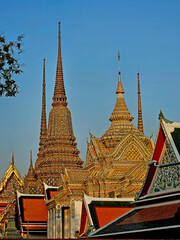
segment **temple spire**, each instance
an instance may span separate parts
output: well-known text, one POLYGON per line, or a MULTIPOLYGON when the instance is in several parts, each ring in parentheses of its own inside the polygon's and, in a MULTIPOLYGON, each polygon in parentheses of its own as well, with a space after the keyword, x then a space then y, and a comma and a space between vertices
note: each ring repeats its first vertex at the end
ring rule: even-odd
POLYGON ((42 107, 41 122, 40 138, 40 142, 39 144, 40 146, 44 144, 46 137, 47 133, 46 120, 46 92, 45 87, 46 89, 45 78, 45 58, 43 61, 43 82, 42 87, 43 85, 42 96, 42 107))
POLYGON ((67 106, 65 88, 64 88, 63 71, 62 65, 61 48, 61 42, 60 27, 60 23, 59 21, 59 26, 58 43, 58 57, 57 64, 56 75, 56 79, 54 91, 53 101, 52 106, 54 107, 60 105, 67 106))
POLYGON ((11 164, 14 165, 14 155, 12 151, 11 158, 11 164))
POLYGON ((30 167, 33 167, 32 160, 32 150, 30 150, 30 167))
POLYGON ((32 150, 30 150, 30 165, 28 171, 27 177, 26 177, 28 181, 31 180, 35 180, 35 172, 33 167, 32 158, 32 150))
POLYGON ((138 83, 138 128, 141 133, 142 131, 142 134, 144 134, 143 127, 142 112, 141 99, 140 84, 139 77, 139 73, 137 73, 138 83))
POLYGON ((118 84, 116 92, 117 94, 120 93, 124 93, 123 87, 122 86, 121 79, 120 64, 120 53, 118 50, 118 65, 119 69, 118 78, 118 84))

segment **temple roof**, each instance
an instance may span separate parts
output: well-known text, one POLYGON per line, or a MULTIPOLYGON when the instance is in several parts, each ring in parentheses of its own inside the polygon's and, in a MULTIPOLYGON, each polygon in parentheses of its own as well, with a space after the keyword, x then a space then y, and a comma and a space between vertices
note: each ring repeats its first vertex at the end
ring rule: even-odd
POLYGON ((14 156, 12 152, 12 160, 9 166, 9 167, 2 178, 0 182, 0 192, 4 189, 8 181, 11 177, 14 174, 20 186, 24 185, 23 184, 23 180, 21 176, 14 163, 14 156))
POLYGON ((51 199, 58 194, 58 190, 57 192, 58 188, 59 187, 51 186, 50 186, 45 183, 44 184, 45 193, 46 197, 46 200, 50 200, 51 199))
MULTIPOLYGON (((125 213, 133 208, 133 204, 130 203, 133 201, 133 198, 101 198, 91 197, 87 195, 84 195, 83 203, 82 208, 83 206, 82 213, 82 218, 84 218, 84 216, 87 216, 89 220, 91 226, 92 226, 96 229, 97 229, 103 226, 111 221, 115 219, 119 216, 125 213)), ((82 234, 82 226, 84 225, 85 219, 81 219, 81 233, 79 234, 82 234)))
POLYGON ((154 152, 151 159, 152 159, 148 164, 149 166, 145 180, 141 190, 136 199, 135 203, 136 207, 134 209, 119 217, 105 226, 92 233, 91 237, 97 237, 101 238, 110 236, 113 238, 148 238, 172 238, 179 236, 180 224, 179 226, 180 192, 180 157, 178 148, 180 144, 180 123, 170 121, 165 118, 161 111, 159 117, 160 121, 154 152))
POLYGON ((178 218, 180 205, 180 202, 171 203, 173 202, 163 205, 159 205, 152 207, 141 208, 141 209, 136 208, 121 216, 115 220, 107 224, 106 226, 99 229, 93 233, 90 237, 97 237, 102 238, 106 237, 117 238, 135 238, 148 238, 163 238, 170 238, 167 236, 173 236, 173 232, 177 228, 179 232, 179 222, 178 218), (167 231, 166 230, 170 232, 166 236, 167 231))
POLYGON ((44 199, 44 195, 32 194, 23 194, 17 191, 17 195, 18 205, 20 220, 21 231, 23 232, 27 232, 28 229, 29 231, 30 232, 46 232, 47 230, 47 210, 44 199))
POLYGON ((146 178, 143 185, 140 195, 140 198, 142 198, 149 194, 158 194, 165 191, 176 191, 176 189, 180 187, 180 178, 178 173, 180 169, 180 156, 179 152, 180 146, 180 122, 173 122, 166 119, 161 110, 159 117, 160 121, 159 126, 154 152, 152 157, 152 161, 149 163, 149 167, 146 178))

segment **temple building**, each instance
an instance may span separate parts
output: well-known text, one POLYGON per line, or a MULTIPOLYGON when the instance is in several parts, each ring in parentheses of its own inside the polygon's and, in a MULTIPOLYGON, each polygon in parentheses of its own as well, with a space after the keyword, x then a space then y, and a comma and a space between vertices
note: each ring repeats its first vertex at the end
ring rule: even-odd
MULTIPOLYGON (((150 160, 153 149, 153 144, 152 139, 144 136, 143 127, 139 76, 138 77, 138 129, 132 123, 133 117, 130 113, 127 107, 123 96, 124 92, 121 81, 120 62, 120 56, 118 53, 119 75, 118 73, 117 100, 114 109, 110 118, 111 124, 109 128, 101 138, 97 138, 90 133, 90 142, 87 142, 87 154, 85 166, 82 168, 81 162, 74 164, 72 161, 71 168, 68 161, 61 165, 60 178, 57 188, 46 200, 48 223, 47 230, 48 238, 76 238, 82 228, 83 200, 85 194, 91 197, 98 198, 124 198, 130 201, 135 197, 136 192, 140 191, 147 169, 147 164, 150 160)), ((53 110, 56 106, 66 107, 66 99, 63 78, 62 74, 58 85, 61 90, 62 96, 62 100, 56 103, 53 97, 53 110)), ((58 139, 53 138, 54 142, 55 158, 58 153, 58 139)), ((58 132, 59 130, 54 127, 54 122, 49 122, 49 131, 53 129, 58 132)), ((68 118, 64 117, 61 123, 64 127, 69 123, 68 118)), ((51 189, 51 194, 53 184, 46 182, 46 189, 51 189)), ((44 147, 44 155, 51 145, 46 145, 47 136, 44 147)), ((60 51, 59 49, 57 70, 61 60, 60 51)), ((87 223, 86 230, 91 224, 90 220, 87 215, 87 223)), ((59 47, 60 45, 60 37, 59 38, 59 47)), ((49 121, 52 120, 50 116, 49 121)), ((56 82, 55 89, 56 92, 56 82)), ((59 35, 60 36, 60 28, 59 35)))
MULTIPOLYGON (((11 204, 13 207, 13 211, 15 212, 16 201, 15 194, 16 190, 21 191, 23 191, 24 182, 14 163, 14 155, 12 152, 12 157, 11 162, 7 170, 2 178, 0 182, 0 225, 4 231, 9 218, 9 211, 11 207, 11 204)), ((0 231, 1 233, 1 229, 0 231)))
MULTIPOLYGON (((43 64, 42 105, 39 149, 38 156, 34 168, 32 162, 32 152, 30 155, 30 163, 28 171, 23 181, 19 175, 18 179, 20 186, 16 188, 17 192, 17 204, 19 219, 19 228, 23 236, 47 236, 49 238, 75 238, 81 233, 83 235, 90 226, 95 229, 102 226, 94 223, 87 207, 86 218, 83 218, 85 211, 84 205, 88 197, 93 203, 97 198, 102 200, 100 204, 104 201, 111 206, 111 200, 118 199, 116 207, 119 208, 118 212, 124 213, 122 209, 122 202, 126 201, 125 206, 130 207, 129 203, 140 190, 147 170, 147 164, 150 160, 153 149, 153 143, 151 138, 144 136, 143 127, 139 73, 137 77, 138 87, 138 127, 136 128, 132 122, 133 118, 128 109, 124 99, 124 92, 121 79, 120 64, 120 55, 118 52, 118 67, 119 67, 117 88, 116 92, 117 98, 114 109, 110 117, 111 124, 108 130, 100 138, 93 136, 90 132, 90 142, 87 141, 87 151, 86 162, 83 166, 83 161, 80 159, 76 141, 73 131, 71 113, 67 106, 68 105, 64 83, 61 50, 61 42, 60 23, 59 23, 58 46, 58 54, 55 83, 52 108, 49 114, 48 126, 46 120, 46 95, 45 72, 45 59, 43 64)), ((5 184, 6 179, 4 178, 1 185, 5 184)), ((111 220, 117 216, 113 215, 111 220)))
POLYGON ((92 233, 89 237, 98 238, 115 238, 132 239, 136 238, 140 239, 144 239, 148 238, 153 239, 178 239, 179 237, 180 226, 179 222, 180 212, 180 123, 167 120, 161 111, 159 117, 160 122, 154 151, 151 160, 148 164, 149 165, 145 180, 141 190, 136 197, 135 208, 126 213, 118 218, 92 233))

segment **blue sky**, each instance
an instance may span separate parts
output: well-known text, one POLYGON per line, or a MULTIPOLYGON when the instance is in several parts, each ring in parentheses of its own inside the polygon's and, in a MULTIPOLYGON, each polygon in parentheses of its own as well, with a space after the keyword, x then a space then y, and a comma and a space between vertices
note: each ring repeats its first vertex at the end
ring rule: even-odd
POLYGON ((117 55, 119 49, 121 56, 121 70, 122 82, 125 92, 124 96, 129 110, 134 117, 133 123, 137 127, 137 72, 140 72, 144 127, 146 136, 150 136, 153 130, 155 139, 158 126, 158 115, 161 108, 167 118, 174 121, 180 121, 180 113, 179 108, 180 96, 179 92, 180 88, 180 29, 180 1, 154 0, 149 1, 131 0, 122 1, 118 0, 76 0, 26 1, 22 0, 6 1, 0 0, 0 32, 5 34, 8 40, 15 40, 18 34, 24 34, 22 61, 25 65, 23 74, 17 78, 20 88, 16 98, 9 98, 1 97, 0 102, 1 115, 0 122, 0 176, 1 178, 8 167, 11 160, 11 150, 15 155, 15 164, 22 175, 26 174, 29 164, 30 148, 33 152, 33 163, 36 163, 39 140, 41 109, 42 81, 42 70, 43 58, 46 58, 46 82, 47 104, 47 117, 51 107, 55 78, 57 54, 58 21, 61 21, 62 53, 65 86, 68 102, 68 106, 71 111, 74 131, 81 157, 84 161, 86 157, 86 139, 89 135, 89 128, 95 136, 100 137, 110 126, 109 118, 113 110, 116 99, 116 91, 118 76, 118 66, 117 55))

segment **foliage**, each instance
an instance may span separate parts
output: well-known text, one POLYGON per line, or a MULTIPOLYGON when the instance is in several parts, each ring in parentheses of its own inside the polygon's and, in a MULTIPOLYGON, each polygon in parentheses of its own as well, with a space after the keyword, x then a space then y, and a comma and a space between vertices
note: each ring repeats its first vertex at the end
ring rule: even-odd
POLYGON ((22 41, 23 35, 18 36, 16 41, 11 41, 7 42, 4 35, 0 34, 0 96, 1 96, 5 95, 6 97, 11 96, 15 96, 18 92, 18 86, 14 78, 15 75, 22 73, 21 66, 22 68, 22 64, 20 64, 19 54, 23 53, 22 52, 22 41))

